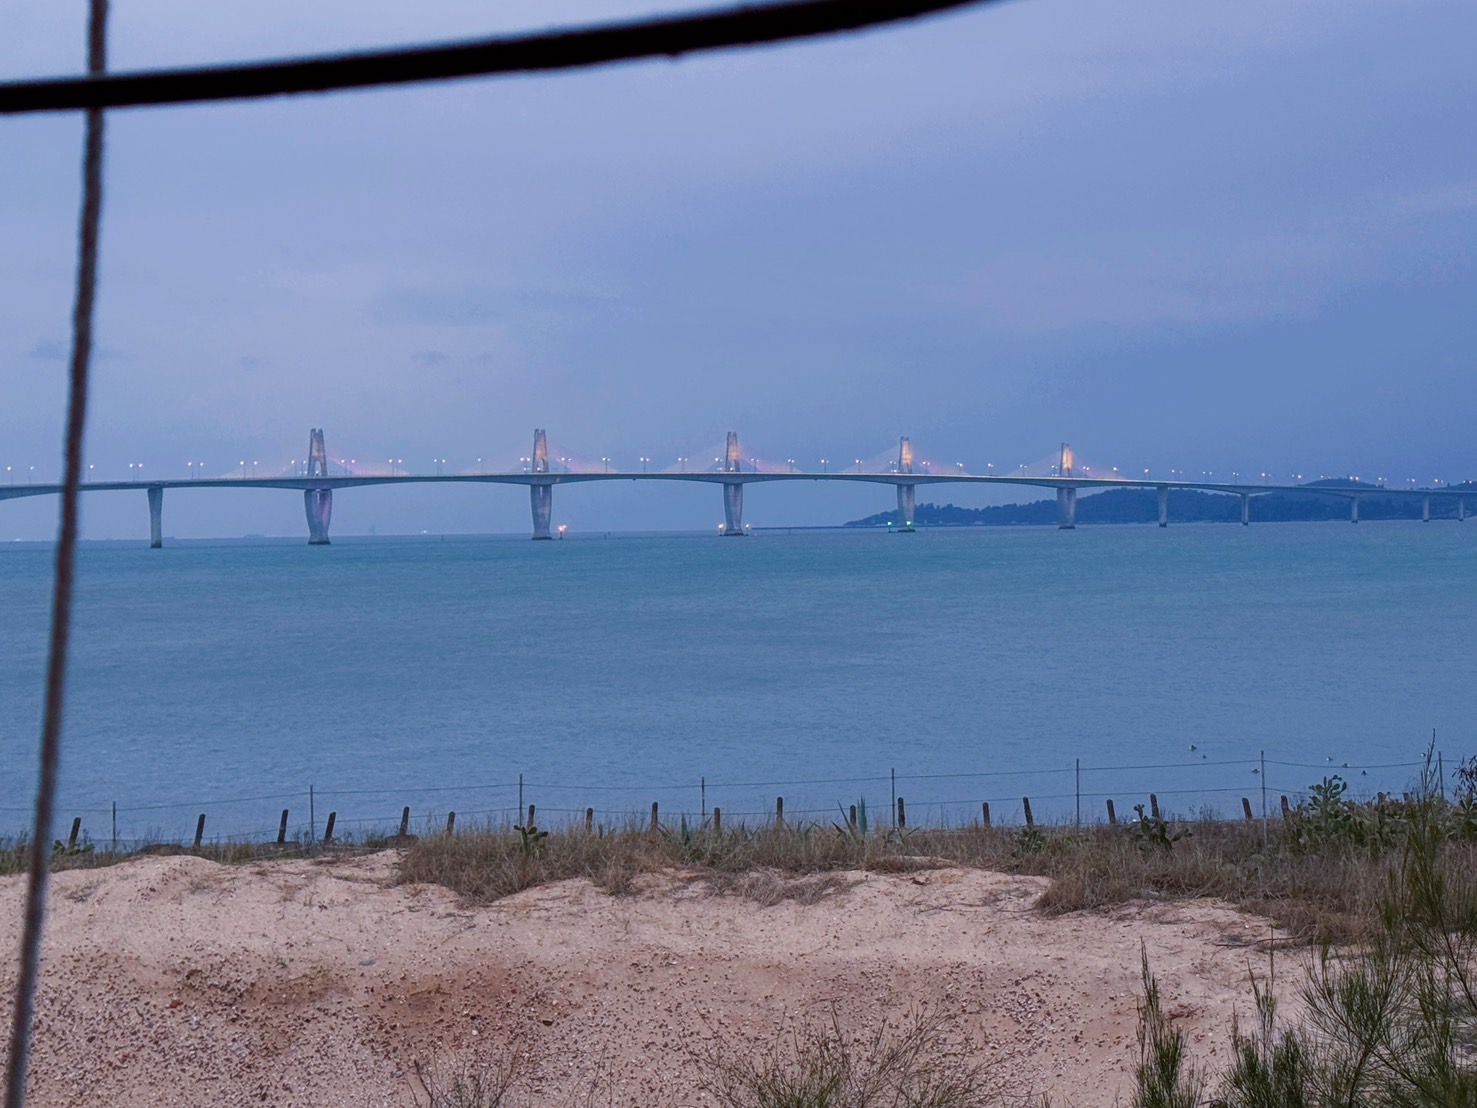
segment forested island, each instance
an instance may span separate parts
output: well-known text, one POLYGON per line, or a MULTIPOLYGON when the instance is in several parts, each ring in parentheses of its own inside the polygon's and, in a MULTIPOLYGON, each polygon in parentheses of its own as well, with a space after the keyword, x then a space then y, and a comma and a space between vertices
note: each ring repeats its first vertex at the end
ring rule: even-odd
MULTIPOLYGON (((1377 487, 1350 479, 1335 479, 1308 483, 1305 491, 1253 494, 1248 505, 1252 522, 1347 520, 1350 514, 1349 498, 1334 491, 1355 488, 1366 490, 1360 497, 1359 513, 1362 520, 1421 519, 1421 497, 1381 495, 1377 487)), ((920 503, 916 511, 915 526, 960 526, 1055 525, 1058 507, 1054 498, 979 508, 920 503)), ((1157 491, 1149 486, 1080 493, 1076 507, 1076 524, 1113 523, 1153 523, 1158 521, 1157 491)), ((1168 495, 1168 514, 1170 523, 1222 522, 1239 524, 1241 517, 1240 495, 1171 488, 1168 495)), ((1432 496, 1430 508, 1432 519, 1454 519, 1458 509, 1454 497, 1432 496)), ((898 526, 898 513, 894 510, 847 522, 848 527, 898 526)), ((1477 481, 1450 487, 1467 490, 1477 497, 1477 481)))

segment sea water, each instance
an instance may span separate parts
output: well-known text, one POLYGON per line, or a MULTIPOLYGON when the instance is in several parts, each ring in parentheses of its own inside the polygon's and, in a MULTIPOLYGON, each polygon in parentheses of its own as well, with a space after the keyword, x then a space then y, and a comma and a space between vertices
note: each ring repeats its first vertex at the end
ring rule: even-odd
MULTIPOLYGON (((1446 769, 1476 750, 1471 654, 1477 625, 1477 524, 1363 523, 1226 526, 939 529, 903 536, 876 530, 715 535, 574 536, 552 543, 493 537, 334 540, 328 548, 283 539, 82 546, 57 820, 80 815, 92 840, 125 839, 186 836, 203 811, 208 834, 274 834, 283 807, 296 833, 319 833, 330 810, 342 832, 392 827, 409 805, 418 831, 446 818, 503 820, 536 803, 542 825, 580 818, 589 806, 606 822, 659 808, 663 819, 765 819, 783 795, 788 818, 831 821, 860 800, 879 818, 903 795, 912 823, 976 819, 987 801, 997 822, 1019 821, 1027 795, 1039 817, 1101 819, 1109 797, 1124 815, 1154 791, 1167 809, 1241 813, 1337 773, 1358 793, 1409 788, 1433 732, 1446 769)), ((15 543, 0 553, 0 835, 26 826, 35 783, 53 551, 15 543)))

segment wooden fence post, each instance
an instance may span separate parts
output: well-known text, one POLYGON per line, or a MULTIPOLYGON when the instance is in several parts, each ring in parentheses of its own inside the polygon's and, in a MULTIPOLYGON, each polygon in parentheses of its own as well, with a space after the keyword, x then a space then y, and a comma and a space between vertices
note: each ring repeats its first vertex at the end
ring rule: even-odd
POLYGON ((1242 803, 1244 817, 1248 822, 1254 819, 1252 806, 1249 798, 1243 796, 1242 803))
POLYGON ((332 843, 333 835, 336 818, 336 811, 331 811, 327 819, 324 836, 322 841, 326 844, 332 843))
POLYGON ((198 818, 193 845, 193 849, 199 849, 201 845, 206 819, 206 815, 202 812, 198 818))
POLYGON ((781 796, 776 797, 775 819, 774 824, 777 829, 783 829, 785 826, 784 811, 784 798, 781 796))
POLYGON ((653 833, 659 831, 658 802, 653 801, 651 805, 650 829, 653 833))
POLYGON ((79 835, 81 823, 81 817, 75 817, 73 821, 67 844, 69 850, 74 849, 79 835))
POLYGON ((1283 820, 1288 820, 1291 816, 1291 809, 1288 797, 1285 795, 1280 796, 1280 806, 1283 820))
POLYGON ((1151 793, 1149 797, 1151 814, 1153 819, 1157 820, 1161 819, 1161 813, 1156 793, 1151 793))
POLYGON ((899 829, 905 829, 907 828, 904 798, 900 795, 897 799, 897 825, 899 829))
POLYGON ((982 814, 983 826, 987 828, 991 827, 991 816, 989 802, 982 802, 982 814))
POLYGON ((593 807, 587 807, 585 814, 585 831, 587 835, 593 831, 593 823, 594 811, 593 807))
POLYGON ((281 815, 277 840, 277 844, 281 845, 285 844, 286 835, 289 816, 289 809, 283 809, 281 815))
POLYGON ((715 806, 712 811, 712 828, 715 833, 721 833, 722 825, 721 809, 715 806))
POLYGON ((1106 802, 1108 822, 1110 826, 1116 826, 1117 822, 1114 802, 1110 797, 1106 802))
POLYGON ((524 827, 531 831, 536 827, 536 805, 530 804, 527 808, 527 819, 524 827))
POLYGON ((854 831, 857 827, 857 806, 853 804, 849 806, 848 819, 848 827, 854 831))
POLYGON ((451 836, 454 832, 456 814, 454 810, 448 812, 446 828, 446 835, 451 836))
POLYGON ((1034 827, 1034 821, 1029 797, 1023 797, 1022 800, 1025 820, 1027 828, 1034 827))
POLYGON ((403 838, 407 836, 408 832, 410 813, 410 806, 405 806, 402 811, 402 815, 399 828, 399 837, 403 838))

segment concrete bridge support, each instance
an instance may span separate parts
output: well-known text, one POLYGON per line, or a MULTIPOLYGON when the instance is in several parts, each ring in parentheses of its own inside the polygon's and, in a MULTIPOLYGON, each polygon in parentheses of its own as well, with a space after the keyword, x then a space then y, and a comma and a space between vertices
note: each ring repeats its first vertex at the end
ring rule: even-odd
MULTIPOLYGON (((899 484, 897 488, 898 518, 897 533, 915 533, 914 522, 916 518, 916 484, 899 484)), ((913 470, 913 457, 910 440, 907 436, 901 436, 900 441, 898 463, 898 473, 912 474, 913 470)))
POLYGON ((1430 522, 1430 499, 1429 495, 1423 495, 1422 500, 1422 522, 1430 522))
MULTIPOLYGON (((552 494, 552 485, 547 483, 530 484, 530 499, 534 540, 551 540, 552 494)), ((533 452, 531 456, 530 471, 535 474, 549 474, 549 466, 546 433, 544 429, 535 429, 533 452)))
POLYGON ((1156 491, 1157 492, 1158 512, 1158 526, 1162 528, 1167 527, 1168 519, 1168 490, 1167 486, 1159 486, 1156 491))
POLYGON ((916 486, 912 484, 898 484, 897 489, 898 517, 897 533, 915 533, 916 505, 916 486))
POLYGON ((164 490, 162 486, 150 486, 147 490, 147 495, 150 517, 150 548, 155 549, 162 548, 162 502, 164 490))
POLYGON ((329 530, 332 508, 332 489, 308 489, 304 491, 305 509, 309 532, 308 545, 329 545, 329 530))
POLYGON ((1064 487, 1057 490, 1057 500, 1059 524, 1059 529, 1074 529, 1077 492, 1075 488, 1064 487))
POLYGON ((1354 523, 1359 523, 1359 497, 1355 496, 1350 498, 1351 505, 1350 512, 1350 521, 1354 523))
MULTIPOLYGON (((743 483, 738 481, 724 483, 724 501, 725 523, 723 535, 736 537, 745 535, 742 519, 743 511, 743 483)), ((740 473, 742 466, 742 458, 738 434, 730 430, 727 434, 726 450, 722 470, 727 473, 740 473)))
POLYGON ((1464 497, 1458 497, 1457 502, 1457 509, 1456 518, 1458 522, 1464 521, 1466 517, 1466 503, 1464 497))
POLYGON ((1249 525, 1249 494, 1245 493, 1240 494, 1241 506, 1241 514, 1240 521, 1243 526, 1249 525))

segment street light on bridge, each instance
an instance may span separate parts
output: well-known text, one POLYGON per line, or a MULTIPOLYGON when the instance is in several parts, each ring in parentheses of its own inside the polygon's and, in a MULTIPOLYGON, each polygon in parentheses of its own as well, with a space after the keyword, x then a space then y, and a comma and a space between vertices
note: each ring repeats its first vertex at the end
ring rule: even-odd
POLYGON ((642 456, 639 460, 642 467, 642 472, 643 474, 647 473, 647 467, 650 460, 648 456, 642 456))
POLYGON ((788 468, 790 473, 795 473, 796 460, 790 457, 787 461, 788 468))
POLYGON ((608 457, 602 457, 601 461, 603 465, 605 474, 610 472, 610 463, 611 459, 608 457))
POLYGON ((823 474, 828 473, 828 460, 824 458, 820 458, 820 462, 822 469, 823 474))
POLYGON ((679 471, 685 474, 688 460, 690 460, 686 457, 680 456, 677 459, 679 466, 679 471))

